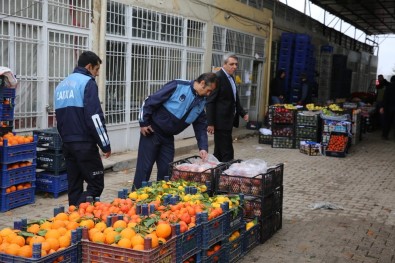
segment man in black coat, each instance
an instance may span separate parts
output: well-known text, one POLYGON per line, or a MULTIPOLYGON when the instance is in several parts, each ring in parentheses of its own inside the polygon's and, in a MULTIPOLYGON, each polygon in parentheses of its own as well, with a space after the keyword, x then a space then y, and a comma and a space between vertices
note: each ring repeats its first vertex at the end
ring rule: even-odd
POLYGON ((381 108, 380 109, 380 113, 385 115, 384 116, 384 123, 383 127, 382 134, 383 139, 388 140, 389 138, 389 133, 395 121, 395 75, 391 77, 391 81, 389 85, 386 87, 384 95, 383 104, 381 108))
POLYGON ((238 57, 233 53, 224 55, 222 68, 217 72, 218 80, 217 87, 210 95, 207 99, 206 106, 206 110, 208 125, 207 132, 214 135, 214 155, 220 162, 226 162, 234 159, 234 152, 232 142, 232 129, 239 126, 239 116, 248 122, 248 114, 241 106, 235 81, 233 76, 238 66, 238 57))

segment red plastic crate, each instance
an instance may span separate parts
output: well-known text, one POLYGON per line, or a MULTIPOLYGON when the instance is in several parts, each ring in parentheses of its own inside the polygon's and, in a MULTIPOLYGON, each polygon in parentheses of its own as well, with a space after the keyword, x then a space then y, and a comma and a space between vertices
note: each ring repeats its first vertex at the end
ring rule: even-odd
POLYGON ((176 253, 176 237, 173 237, 164 244, 150 250, 146 250, 142 251, 125 248, 117 247, 105 244, 94 243, 89 241, 83 240, 82 243, 82 262, 112 263, 134 262, 137 263, 161 263, 176 262, 177 258, 176 253))

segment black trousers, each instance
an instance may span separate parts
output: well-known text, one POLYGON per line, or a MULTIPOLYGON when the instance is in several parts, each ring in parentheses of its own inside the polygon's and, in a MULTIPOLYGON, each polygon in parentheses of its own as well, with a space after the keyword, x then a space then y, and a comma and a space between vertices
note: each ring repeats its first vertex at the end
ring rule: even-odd
POLYGON ((215 129, 214 134, 214 156, 221 162, 226 162, 230 161, 234 159, 234 153, 232 135, 232 130, 219 130, 215 129))
POLYGON ((98 147, 95 143, 87 142, 71 142, 63 144, 63 152, 66 162, 68 178, 68 191, 69 205, 78 205, 86 201, 86 196, 99 197, 104 189, 104 169, 98 147), (88 184, 85 192, 83 186, 84 180, 88 184))
POLYGON ((140 133, 140 137, 138 153, 135 176, 133 185, 137 189, 141 187, 143 181, 149 182, 154 162, 157 166, 157 181, 164 180, 164 177, 169 175, 169 163, 173 162, 175 150, 174 145, 174 136, 172 135, 168 136, 162 135, 157 132, 155 132, 148 136, 144 136, 140 133))
POLYGON ((385 108, 384 113, 384 121, 382 133, 382 136, 387 138, 388 137, 392 126, 394 125, 395 121, 395 110, 386 110, 385 108))

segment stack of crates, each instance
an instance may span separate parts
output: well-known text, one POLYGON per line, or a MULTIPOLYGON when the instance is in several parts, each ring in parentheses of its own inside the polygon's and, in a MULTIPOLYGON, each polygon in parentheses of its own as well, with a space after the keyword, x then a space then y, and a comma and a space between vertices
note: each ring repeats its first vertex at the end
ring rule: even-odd
POLYGON ((296 141, 295 145, 298 149, 301 141, 308 141, 319 142, 320 138, 320 130, 321 124, 320 126, 321 121, 320 116, 317 112, 303 111, 298 111, 296 114, 296 141))
POLYGON ((311 45, 311 36, 304 34, 296 34, 295 39, 294 54, 292 72, 290 72, 291 76, 291 89, 289 95, 289 103, 297 103, 300 99, 301 77, 302 73, 306 74, 309 82, 313 82, 315 62, 314 64, 314 46, 311 45))
MULTIPOLYGON (((260 233, 260 242, 263 243, 267 240, 282 227, 282 214, 283 192, 283 180, 284 164, 279 164, 268 168, 266 173, 256 175, 251 177, 247 177, 239 175, 228 175, 225 171, 233 164, 243 162, 240 160, 235 160, 221 167, 222 172, 216 176, 216 194, 243 194, 243 201, 244 219, 240 225, 245 230, 245 223, 255 219, 259 224, 242 234, 247 244, 241 245, 248 251, 254 247, 253 240, 258 240, 258 238, 251 234, 255 231, 260 233)), ((231 228, 230 234, 236 229, 240 229, 236 223, 236 227, 231 228)))
POLYGON ((62 152, 62 142, 56 128, 48 128, 50 129, 38 130, 32 132, 38 137, 38 142, 37 146, 39 150, 37 153, 37 169, 43 169, 43 171, 37 173, 36 178, 36 183, 37 191, 52 193, 56 199, 60 193, 67 191, 68 187, 66 168, 66 162, 62 152))
POLYGON ((284 108, 286 107, 280 106, 269 106, 274 108, 272 112, 273 115, 272 120, 272 148, 295 148, 295 110, 289 109, 284 108))
POLYGON ((289 89, 290 77, 291 76, 289 73, 292 69, 294 53, 295 35, 294 33, 282 33, 279 53, 278 64, 278 70, 282 70, 281 69, 285 70, 286 74, 285 79, 285 85, 284 90, 287 94, 289 89))
POLYGON ((0 121, 1 125, 0 132, 1 139, 0 144, 0 163, 1 167, 0 178, 0 212, 4 212, 14 208, 33 203, 35 202, 36 151, 36 139, 32 136, 25 137, 21 136, 14 136, 12 133, 14 115, 15 97, 16 90, 5 86, 3 81, 0 82, 0 121))
POLYGON ((332 72, 332 57, 334 49, 333 46, 328 45, 325 45, 321 46, 321 52, 319 60, 319 76, 320 74, 319 80, 318 99, 322 104, 326 103, 326 101, 330 99, 331 80, 332 72))

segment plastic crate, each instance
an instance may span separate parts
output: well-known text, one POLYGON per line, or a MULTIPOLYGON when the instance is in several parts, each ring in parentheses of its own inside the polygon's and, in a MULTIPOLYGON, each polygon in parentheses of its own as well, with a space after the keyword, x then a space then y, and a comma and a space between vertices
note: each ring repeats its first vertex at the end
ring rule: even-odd
POLYGON ((286 109, 282 107, 275 107, 273 114, 273 123, 278 124, 293 124, 294 122, 295 111, 294 110, 286 109))
POLYGON ((228 236, 229 230, 228 211, 224 211, 223 214, 209 221, 203 221, 201 225, 202 227, 202 249, 208 249, 213 245, 218 242, 221 241, 228 236))
POLYGON ((232 263, 237 262, 243 255, 243 246, 242 248, 243 241, 242 237, 245 229, 245 224, 243 224, 242 235, 241 233, 240 237, 232 241, 229 241, 228 245, 229 255, 229 262, 232 263))
POLYGON ((68 184, 67 175, 66 173, 58 175, 49 174, 48 172, 44 171, 45 172, 41 172, 37 173, 36 178, 36 191, 40 191, 49 193, 53 193, 53 194, 56 199, 59 195, 59 194, 68 190, 68 184))
POLYGON ((293 138, 281 137, 273 137, 272 146, 272 148, 286 148, 290 149, 295 148, 295 140, 293 138))
POLYGON ((14 120, 14 110, 15 106, 12 98, 12 102, 9 104, 1 104, 0 102, 0 121, 10 121, 14 120))
POLYGON ((222 193, 231 194, 229 193, 237 194, 242 193, 246 195, 261 196, 267 195, 272 193, 274 188, 273 181, 274 171, 269 170, 264 174, 260 174, 250 177, 246 177, 238 175, 228 175, 222 171, 224 171, 227 169, 234 163, 240 163, 242 160, 236 160, 231 162, 230 162, 221 167, 221 173, 218 174, 216 178, 216 193, 222 193))
POLYGON ((10 132, 12 132, 13 128, 13 121, 0 121, 0 136, 2 136, 10 132))
POLYGON ((95 243, 86 240, 82 240, 82 262, 112 263, 134 262, 137 263, 161 263, 176 262, 176 237, 173 237, 164 244, 150 250, 136 250, 125 248, 117 247, 105 244, 95 243))
POLYGON ((16 89, 12 88, 0 88, 0 98, 15 98, 16 96, 16 89))
POLYGON ((259 144, 270 144, 271 146, 272 142, 272 135, 265 135, 260 133, 259 136, 259 144))
POLYGON ((257 217, 262 218, 267 216, 271 214, 275 211, 282 207, 283 201, 283 188, 281 187, 275 191, 271 195, 263 197, 255 198, 246 198, 244 202, 245 202, 244 206, 245 212, 245 217, 252 219, 257 217))
POLYGON ((80 255, 79 250, 80 244, 74 244, 60 251, 51 254, 41 258, 36 259, 32 258, 27 258, 5 254, 0 253, 0 262, 3 263, 55 263, 53 262, 62 263, 78 263, 82 262, 81 257, 81 253, 80 255))
POLYGON ((300 146, 299 151, 310 156, 318 156, 322 155, 322 148, 321 144, 311 141, 300 141, 300 146))
POLYGON ((197 226, 177 236, 177 262, 181 263, 199 252, 200 252, 201 245, 202 239, 202 232, 201 225, 197 225, 197 226))
POLYGON ((42 169, 53 172, 57 174, 66 170, 66 162, 62 152, 50 150, 46 150, 42 151, 37 151, 37 168, 42 169))
POLYGON ((229 233, 232 233, 238 229, 243 225, 245 225, 243 218, 244 216, 244 211, 242 207, 237 207, 229 210, 228 216, 229 224, 229 233))
POLYGON ((2 164, 2 168, 0 176, 0 187, 2 188, 6 188, 13 185, 27 182, 34 181, 36 177, 36 164, 34 161, 31 165, 17 168, 13 169, 8 169, 8 165, 6 164, 2 164))
POLYGON ((256 246, 260 243, 260 224, 258 223, 252 227, 248 230, 246 230, 242 236, 242 254, 245 255, 248 253, 256 246))
POLYGON ((282 187, 283 183, 284 171, 284 165, 285 164, 281 163, 274 166, 268 167, 268 171, 273 171, 274 173, 273 184, 275 189, 282 187))
POLYGON ((349 142, 349 139, 348 134, 340 132, 331 132, 327 147, 326 146, 325 154, 326 156, 337 157, 345 157, 346 155, 349 142), (335 151, 330 149, 328 150, 335 139, 335 137, 341 137, 343 140, 343 144, 342 149, 338 150, 340 151, 335 151))
POLYGON ((190 164, 197 159, 202 159, 198 156, 192 156, 187 158, 173 162, 169 164, 169 175, 172 181, 179 180, 177 179, 182 179, 186 181, 197 182, 207 185, 209 195, 212 194, 215 188, 215 177, 218 172, 223 164, 220 164, 214 168, 210 168, 202 172, 184 171, 177 169, 176 166, 186 163, 186 164, 190 164))
POLYGON ((296 123, 297 125, 306 126, 317 126, 319 123, 319 115, 317 114, 312 115, 306 113, 306 114, 302 112, 296 114, 296 123))
POLYGON ((276 124, 272 126, 272 136, 275 137, 293 137, 294 135, 294 127, 291 125, 280 125, 276 124))
POLYGON ((9 193, 2 193, 0 196, 0 203, 1 205, 0 212, 4 212, 14 208, 29 204, 31 204, 35 202, 35 186, 31 185, 33 186, 28 189, 24 189, 9 193))
POLYGON ((224 242, 221 242, 221 248, 213 254, 209 256, 207 255, 208 249, 203 249, 201 252, 201 263, 229 263, 229 247, 227 244, 227 240, 224 240, 224 242))
POLYGON ((0 163, 7 164, 22 161, 34 159, 36 158, 36 153, 37 137, 34 137, 34 142, 28 143, 9 146, 8 145, 8 141, 6 138, 3 142, 3 146, 0 146, 0 163))
POLYGON ((34 133, 36 135, 38 139, 37 143, 37 147, 50 149, 57 150, 61 150, 62 148, 62 141, 60 136, 56 128, 49 128, 51 129, 37 130, 33 131, 33 135, 34 133))
POLYGON ((318 126, 299 126, 299 124, 296 128, 296 137, 299 138, 318 138, 318 126))
POLYGON ((281 207, 268 216, 262 219, 260 223, 261 223, 261 229, 260 240, 262 244, 273 236, 276 232, 282 228, 282 207, 281 207))

